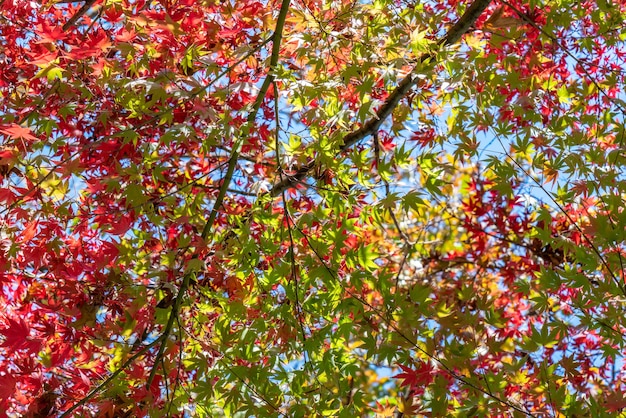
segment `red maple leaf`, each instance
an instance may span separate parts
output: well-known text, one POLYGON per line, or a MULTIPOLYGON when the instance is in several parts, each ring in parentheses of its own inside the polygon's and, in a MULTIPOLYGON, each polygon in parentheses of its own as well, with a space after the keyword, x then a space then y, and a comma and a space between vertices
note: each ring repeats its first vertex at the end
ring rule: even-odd
POLYGON ((95 57, 100 55, 111 46, 111 41, 108 37, 105 32, 101 31, 94 34, 88 35, 87 39, 80 43, 80 45, 73 45, 67 55, 69 58, 78 60, 86 58, 95 57))
POLYGON ((119 42, 130 42, 136 38, 137 36, 137 32, 132 28, 128 30, 126 28, 122 28, 117 35, 116 34, 115 40, 119 42))
POLYGON ((29 64, 42 66, 42 67, 50 65, 53 61, 57 58, 58 54, 56 51, 49 51, 43 47, 39 48, 35 48, 38 46, 35 44, 33 44, 32 51, 27 55, 30 57, 29 64))
POLYGON ((16 157, 17 153, 15 150, 9 150, 5 149, 0 151, 0 163, 6 163, 10 162, 16 157))
POLYGON ((614 392, 607 396, 605 400, 605 404, 606 409, 610 412, 621 412, 626 406, 626 397, 624 393, 618 390, 618 391, 614 392))
POLYGON ((430 145, 434 143, 436 139, 436 131, 432 128, 428 128, 426 129, 422 129, 414 132, 410 139, 410 140, 418 142, 421 147, 425 147, 430 145))
POLYGON ((21 242, 27 242, 29 241, 36 235, 38 227, 38 222, 34 221, 36 222, 31 222, 26 224, 26 226, 22 232, 21 242))
POLYGON ((56 41, 64 40, 66 37, 66 35, 60 26, 50 26, 45 22, 41 23, 43 24, 37 26, 37 32, 40 38, 36 43, 53 43, 56 41))
POLYGON ((94 33, 89 35, 85 43, 85 46, 92 48, 99 51, 103 51, 107 49, 112 45, 111 41, 105 31, 98 31, 94 33))
POLYGON ((8 205, 12 204, 16 199, 16 195, 10 190, 6 188, 0 188, 0 202, 4 202, 8 205))
POLYGON ((0 330, 0 334, 4 336, 4 340, 0 346, 3 347, 7 347, 9 352, 24 348, 25 348, 32 352, 38 350, 40 346, 39 342, 30 338, 30 329, 27 323, 21 318, 17 320, 7 318, 4 328, 0 330))
POLYGON ((115 235, 124 235, 130 228, 132 224, 133 220, 131 216, 127 214, 119 219, 113 224, 111 228, 108 232, 115 235))
POLYGON ((0 401, 3 401, 13 396, 15 391, 16 384, 16 380, 13 376, 9 375, 2 375, 0 378, 0 401))
POLYGON ((382 138, 380 138, 379 145, 382 150, 386 152, 392 151, 395 147, 396 146, 394 143, 394 138, 390 136, 386 136, 382 138))
POLYGON ((434 377, 433 374, 434 371, 432 366, 426 362, 420 362, 416 369, 414 369, 402 365, 398 365, 403 372, 393 376, 394 378, 403 379, 401 386, 408 386, 412 392, 423 392, 425 387, 432 383, 434 377))

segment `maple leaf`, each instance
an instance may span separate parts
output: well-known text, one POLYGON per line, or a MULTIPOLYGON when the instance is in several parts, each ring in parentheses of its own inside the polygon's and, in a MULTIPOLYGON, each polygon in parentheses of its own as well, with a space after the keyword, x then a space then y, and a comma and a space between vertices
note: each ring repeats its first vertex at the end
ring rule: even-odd
POLYGON ((11 138, 17 139, 21 139, 31 141, 36 141, 38 138, 33 135, 31 130, 14 123, 7 126, 0 128, 0 131, 11 138))
POLYGON ((375 411, 376 413, 376 418, 390 418, 394 416, 396 409, 395 405, 391 405, 387 401, 385 405, 380 404, 378 401, 376 402, 377 408, 375 411))
POLYGON ((37 65, 41 67, 47 67, 51 64, 56 60, 58 56, 57 52, 53 51, 49 51, 41 46, 41 49, 37 49, 33 48, 33 50, 28 54, 30 58, 29 63, 32 64, 37 65))
POLYGON ((57 395, 52 391, 46 391, 30 403, 26 417, 32 418, 45 417, 49 417, 53 411, 55 402, 57 395))
POLYGON ((408 397, 407 399, 403 399, 401 403, 398 406, 398 410, 407 416, 415 416, 416 413, 421 409, 419 404, 414 404, 414 397, 408 397))
POLYGON ((35 43, 52 43, 66 39, 66 34, 61 27, 48 25, 45 21, 37 26, 37 33, 41 38, 35 43))
POLYGON ((0 377, 0 401, 6 400, 14 395, 17 379, 10 375, 6 374, 1 376, 0 377))
POLYGON ((16 168, 14 166, 17 160, 18 151, 14 150, 2 150, 0 153, 0 178, 5 177, 10 174, 13 173, 20 175, 20 171, 16 168))
POLYGON ((134 40, 137 36, 137 32, 132 28, 128 30, 126 28, 122 28, 117 35, 116 34, 115 40, 119 42, 130 42, 134 40))
POLYGON ((394 139, 394 138, 390 136, 386 136, 382 138, 381 138, 379 142, 380 147, 383 151, 387 152, 391 151, 395 148, 394 139))
POLYGON ((80 45, 73 45, 71 49, 67 54, 71 59, 78 60, 101 55, 103 51, 107 49, 111 46, 111 42, 107 34, 103 31, 98 31, 100 32, 88 35, 87 39, 80 45))
POLYGON ((4 340, 0 345, 0 346, 5 347, 10 351, 13 351, 25 348, 32 352, 38 350, 40 345, 39 342, 30 338, 30 328, 23 318, 19 318, 18 321, 7 317, 5 329, 0 329, 0 334, 4 336, 4 340))
POLYGON ((17 156, 17 152, 14 150, 4 150, 0 151, 0 164, 6 164, 10 162, 17 156))
POLYGON ((401 386, 409 386, 411 391, 423 391, 424 387, 429 385, 433 380, 433 374, 434 370, 430 364, 426 362, 420 362, 417 368, 413 369, 402 365, 398 365, 403 372, 393 376, 394 378, 403 379, 401 386))
POLYGON ((12 204, 16 199, 16 197, 15 193, 8 189, 4 188, 0 188, 0 202, 4 202, 8 205, 12 204))
POLYGON ((38 222, 34 221, 27 224, 27 225, 22 232, 21 241, 23 242, 27 242, 29 241, 36 235, 38 227, 38 222))
POLYGON ((411 135, 410 140, 418 142, 421 147, 425 147, 433 144, 436 139, 436 134, 434 129, 428 128, 429 129, 424 129, 413 132, 412 137, 411 135))
POLYGON ((610 393, 607 397, 604 404, 607 409, 607 411, 612 412, 621 412, 626 406, 626 396, 622 391, 618 390, 618 391, 610 393))
POLYGON ((127 215, 123 216, 115 222, 109 232, 114 235, 124 235, 130 228, 132 224, 133 220, 131 216, 127 214, 127 215))
POLYGON ((86 43, 87 47, 102 51, 110 47, 111 45, 111 41, 105 31, 99 31, 95 33, 88 36, 86 43))

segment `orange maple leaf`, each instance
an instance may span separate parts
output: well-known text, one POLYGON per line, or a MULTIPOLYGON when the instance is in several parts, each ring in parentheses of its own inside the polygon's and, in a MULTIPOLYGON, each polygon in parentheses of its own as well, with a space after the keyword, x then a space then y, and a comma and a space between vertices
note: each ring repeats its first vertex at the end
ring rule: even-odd
POLYGON ((65 32, 61 28, 57 26, 53 26, 49 25, 45 22, 44 22, 36 27, 37 33, 41 38, 35 43, 53 43, 60 40, 65 40, 66 36, 65 32))
POLYGON ((34 222, 27 223, 26 226, 22 232, 21 242, 27 242, 29 241, 36 235, 38 226, 38 222, 34 220, 34 222))
POLYGON ((14 123, 0 129, 0 132, 10 137, 10 138, 27 140, 32 141, 38 140, 36 139, 38 138, 34 136, 29 128, 26 128, 14 123))

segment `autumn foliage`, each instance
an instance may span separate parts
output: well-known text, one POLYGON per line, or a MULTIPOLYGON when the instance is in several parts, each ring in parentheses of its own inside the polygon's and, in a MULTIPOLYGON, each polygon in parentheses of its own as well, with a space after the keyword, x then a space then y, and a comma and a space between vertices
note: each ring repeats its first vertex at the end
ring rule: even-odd
POLYGON ((280 0, 121 0, 45 1, 0 0, 0 417, 330 416, 585 417, 619 416, 626 407, 624 252, 626 248, 624 129, 625 1, 458 0, 280 0))

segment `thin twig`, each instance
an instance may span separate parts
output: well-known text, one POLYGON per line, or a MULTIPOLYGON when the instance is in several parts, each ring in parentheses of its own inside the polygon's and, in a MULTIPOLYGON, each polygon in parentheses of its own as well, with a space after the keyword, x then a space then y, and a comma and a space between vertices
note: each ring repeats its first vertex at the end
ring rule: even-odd
POLYGON ((65 32, 69 30, 91 7, 96 1, 97 0, 86 0, 82 7, 63 25, 62 30, 65 32))
POLYGON ((62 414, 60 418, 68 417, 75 410, 84 405, 108 385, 112 381, 128 367, 133 364, 136 359, 140 357, 161 341, 163 335, 144 347, 125 362, 121 366, 99 385, 88 394, 62 414))

